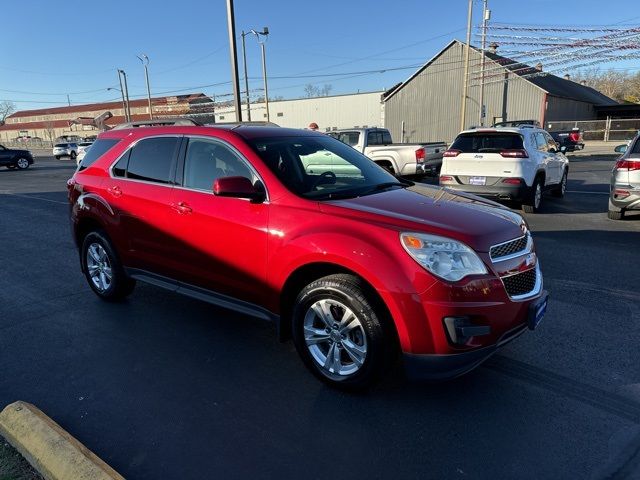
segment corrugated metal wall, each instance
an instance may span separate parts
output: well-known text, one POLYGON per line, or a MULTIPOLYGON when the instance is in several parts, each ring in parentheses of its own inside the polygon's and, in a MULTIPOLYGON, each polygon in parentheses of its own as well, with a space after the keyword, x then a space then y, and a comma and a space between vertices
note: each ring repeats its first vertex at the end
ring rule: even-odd
POLYGON ((572 120, 576 121, 581 120, 590 120, 596 118, 596 114, 594 105, 589 103, 563 98, 548 95, 548 104, 545 122, 563 120, 572 120))
MULTIPOLYGON (((381 96, 382 92, 367 93, 277 101, 269 101, 270 121, 283 127, 300 128, 305 128, 312 122, 316 122, 321 130, 360 127, 381 127, 383 123, 381 96)), ((234 107, 216 108, 215 118, 217 122, 224 122, 235 121, 234 107)), ((266 121, 266 109, 264 103, 256 103, 251 105, 251 115, 253 121, 266 121)), ((247 120, 246 107, 243 103, 243 119, 247 120)))
MULTIPOLYGON (((459 132, 464 59, 464 44, 456 42, 423 71, 385 102, 385 127, 390 130, 395 141, 399 142, 402 136, 401 125, 405 122, 404 142, 437 141, 451 142, 459 132)), ((495 120, 535 119, 541 121, 544 92, 536 86, 510 73, 508 82, 503 81, 505 71, 497 63, 486 60, 487 82, 485 89, 485 104, 487 108, 485 125, 490 125, 495 120)), ((481 55, 473 49, 470 53, 470 86, 468 94, 465 128, 479 124, 479 99, 480 89, 478 81, 481 55)))

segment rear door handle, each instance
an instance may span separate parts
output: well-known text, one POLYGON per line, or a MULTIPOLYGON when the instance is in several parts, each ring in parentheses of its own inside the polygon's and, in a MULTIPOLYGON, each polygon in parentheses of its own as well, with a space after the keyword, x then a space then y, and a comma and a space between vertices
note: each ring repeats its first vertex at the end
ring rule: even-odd
POLYGON ((192 208, 186 203, 181 201, 181 202, 171 204, 171 207, 179 213, 182 214, 188 214, 192 213, 192 208))
POLYGON ((120 187, 116 186, 114 186, 107 189, 108 193, 115 197, 120 197, 122 194, 120 187))

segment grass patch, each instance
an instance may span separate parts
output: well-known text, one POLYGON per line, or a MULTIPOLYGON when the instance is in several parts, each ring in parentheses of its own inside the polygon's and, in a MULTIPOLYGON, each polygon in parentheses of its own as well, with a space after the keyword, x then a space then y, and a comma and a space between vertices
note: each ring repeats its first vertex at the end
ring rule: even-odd
POLYGON ((42 478, 20 454, 12 447, 8 444, 4 438, 0 437, 0 480, 42 480, 42 478))

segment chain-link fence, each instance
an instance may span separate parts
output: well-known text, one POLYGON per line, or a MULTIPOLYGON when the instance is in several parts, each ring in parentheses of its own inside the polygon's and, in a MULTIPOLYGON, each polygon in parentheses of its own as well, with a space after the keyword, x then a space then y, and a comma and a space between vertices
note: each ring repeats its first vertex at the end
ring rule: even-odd
POLYGON ((575 121, 555 121, 547 122, 546 127, 547 131, 555 131, 570 130, 574 128, 579 128, 583 135, 583 140, 618 141, 624 141, 632 139, 640 129, 640 119, 613 119, 609 118, 605 120, 575 121))

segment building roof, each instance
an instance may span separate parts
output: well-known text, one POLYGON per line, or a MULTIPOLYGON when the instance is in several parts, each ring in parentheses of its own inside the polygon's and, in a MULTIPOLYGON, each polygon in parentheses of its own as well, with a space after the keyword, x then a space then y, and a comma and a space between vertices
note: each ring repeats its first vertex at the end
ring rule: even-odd
MULTIPOLYGON (((108 102, 96 103, 57 107, 29 110, 24 110, 16 112, 6 118, 15 118, 28 117, 40 115, 49 115, 71 113, 77 113, 91 111, 98 111, 122 108, 122 100, 108 102)), ((174 96, 168 96, 152 98, 152 106, 166 105, 170 104, 181 103, 197 102, 203 98, 209 98, 202 93, 189 94, 174 96)), ((130 107, 144 107, 148 105, 148 99, 129 100, 130 107)))
MULTIPOLYGON (((616 101, 590 87, 548 73, 540 72, 533 67, 490 52, 484 52, 487 58, 499 64, 509 71, 541 89, 550 95, 566 98, 601 106, 606 105, 618 105, 616 101), (526 76, 537 73, 542 75, 526 76)), ((433 63, 441 55, 455 44, 466 45, 461 41, 454 39, 416 71, 413 75, 405 81, 384 94, 384 101, 388 100, 433 63)), ((482 53, 476 47, 472 47, 478 53, 482 53)))

